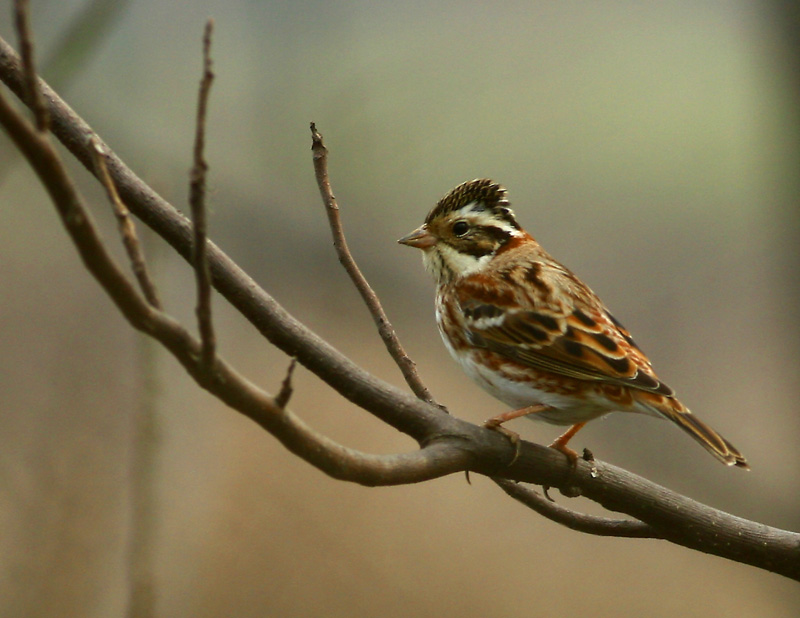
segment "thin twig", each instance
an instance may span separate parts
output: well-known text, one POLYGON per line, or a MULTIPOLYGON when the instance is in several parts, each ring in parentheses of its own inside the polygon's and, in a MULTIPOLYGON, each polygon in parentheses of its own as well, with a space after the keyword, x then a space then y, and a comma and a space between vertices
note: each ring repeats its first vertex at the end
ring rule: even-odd
POLYGON ((328 217, 336 252, 340 262, 350 277, 365 303, 378 328, 379 334, 391 356, 400 369, 406 382, 418 398, 429 403, 436 403, 426 386, 422 382, 415 368, 415 364, 405 352, 377 296, 358 267, 347 245, 340 217, 338 204, 330 184, 327 163, 328 151, 323 142, 322 136, 312 121, 311 125, 313 159, 316 179, 328 217))
POLYGON ((91 138, 97 176, 104 187, 111 203, 118 222, 118 227, 135 276, 146 299, 151 306, 158 309, 162 308, 156 287, 150 277, 139 239, 129 210, 121 200, 107 167, 104 147, 95 139, 91 138))
POLYGON ((292 358, 288 367, 286 375, 283 381, 279 392, 274 399, 275 405, 281 409, 285 409, 293 393, 292 377, 296 366, 296 358, 292 358))
POLYGON ((207 164, 204 159, 205 125, 209 93, 214 76, 211 68, 212 64, 210 56, 211 39, 213 28, 213 20, 209 19, 206 23, 203 39, 203 72, 199 89, 194 150, 194 162, 190 175, 190 203, 193 221, 194 241, 194 250, 193 259, 197 289, 197 303, 196 312, 202 345, 202 362, 207 367, 211 367, 214 359, 216 345, 211 312, 211 289, 210 274, 207 257, 207 225, 205 199, 207 164))
POLYGON ((20 42, 20 54, 22 59, 26 96, 34 115, 37 129, 41 132, 46 132, 49 127, 49 114, 40 89, 35 68, 34 55, 34 46, 30 28, 28 0, 14 0, 15 25, 20 42))
POLYGON ((653 527, 641 521, 616 519, 590 515, 574 511, 549 500, 529 487, 506 479, 492 478, 494 482, 510 496, 548 519, 574 530, 596 535, 635 538, 663 538, 653 527))

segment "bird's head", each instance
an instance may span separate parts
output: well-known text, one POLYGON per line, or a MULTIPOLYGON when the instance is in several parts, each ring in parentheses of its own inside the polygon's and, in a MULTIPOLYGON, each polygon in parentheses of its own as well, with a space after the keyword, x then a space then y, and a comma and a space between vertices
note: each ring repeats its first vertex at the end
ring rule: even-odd
POLYGON ((507 199, 505 188, 489 179, 476 179, 459 185, 442 198, 426 217, 424 224, 397 241, 401 244, 421 249, 426 269, 431 272, 439 283, 450 281, 480 271, 497 252, 513 238, 525 235, 516 221, 507 199))

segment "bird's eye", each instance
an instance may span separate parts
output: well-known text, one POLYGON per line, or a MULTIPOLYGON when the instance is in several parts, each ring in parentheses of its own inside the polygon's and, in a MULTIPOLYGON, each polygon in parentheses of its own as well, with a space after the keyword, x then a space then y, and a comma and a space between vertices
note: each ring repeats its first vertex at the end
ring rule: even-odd
POLYGON ((461 237, 465 235, 469 231, 470 227, 469 223, 463 220, 459 220, 461 221, 457 221, 453 224, 452 231, 456 236, 461 237))

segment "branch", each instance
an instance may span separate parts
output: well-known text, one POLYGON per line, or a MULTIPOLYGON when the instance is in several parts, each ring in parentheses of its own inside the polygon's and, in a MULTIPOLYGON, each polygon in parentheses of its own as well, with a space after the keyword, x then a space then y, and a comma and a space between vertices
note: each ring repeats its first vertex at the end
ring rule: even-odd
POLYGON ((447 444, 432 444, 416 452, 394 455, 369 455, 345 447, 314 431, 234 370, 223 358, 217 358, 212 371, 202 362, 201 344, 173 319, 146 302, 110 256, 104 247, 91 217, 46 134, 37 132, 8 103, 0 93, 0 122, 39 177, 49 194, 67 231, 87 268, 100 284, 133 327, 152 336, 171 352, 198 384, 232 407, 250 418, 278 438, 288 449, 333 477, 369 485, 387 485, 417 482, 445 475, 464 468, 469 462, 468 454, 447 444))
POLYGON ((47 132, 49 125, 49 117, 38 82, 34 59, 34 49, 29 20, 28 0, 15 0, 14 5, 15 25, 20 41, 21 56, 22 60, 25 95, 22 99, 27 102, 34 114, 37 128, 40 132, 47 132))
POLYGON ((114 210, 123 244, 130 260, 134 274, 145 297, 150 305, 158 310, 162 308, 156 287, 150 277, 135 227, 130 217, 130 212, 121 200, 108 170, 105 159, 105 154, 100 145, 92 138, 95 172, 99 180, 104 187, 114 210))
MULTIPOLYGON (((800 580, 800 535, 736 517, 701 504, 626 471, 604 463, 578 461, 575 469, 556 450, 522 441, 518 459, 508 466, 515 453, 505 437, 458 419, 371 376, 292 317, 210 241, 207 247, 212 283, 266 338, 354 403, 420 442, 422 448, 415 452, 385 456, 360 453, 336 443, 309 428, 290 412, 279 409, 273 398, 239 376, 222 358, 210 374, 197 368, 200 343, 172 319, 150 306, 108 260, 93 229, 82 224, 88 216, 48 141, 26 124, 4 99, 0 97, 0 121, 36 171, 49 192, 84 262, 133 326, 156 337, 177 358, 200 385, 277 437, 289 450, 335 478, 371 485, 417 482, 465 469, 488 476, 568 489, 617 512, 622 512, 651 526, 656 535, 683 546, 749 564, 800 580)), ((97 138, 107 153, 108 169, 123 200, 137 216, 164 238, 188 261, 192 261, 192 231, 189 222, 134 174, 97 138)), ((90 171, 94 171, 88 137, 94 132, 40 80, 52 118, 54 134, 90 171)), ((21 97, 24 90, 21 67, 16 54, 0 38, 0 78, 21 97)))
POLYGON ((210 368, 214 359, 216 346, 211 314, 211 288, 209 266, 206 258, 207 242, 207 226, 205 202, 206 176, 208 167, 203 155, 205 140, 205 124, 209 94, 214 75, 211 69, 210 47, 214 21, 210 19, 206 23, 203 40, 203 73, 199 89, 194 151, 194 164, 190 173, 190 203, 192 215, 194 235, 193 242, 193 263, 195 271, 197 291, 197 303, 196 312, 202 345, 202 360, 204 365, 210 368))
POLYGON ((313 122, 310 125, 312 136, 312 146, 315 175, 328 218, 338 259, 345 269, 365 303, 378 328, 379 334, 391 356, 400 369, 408 385, 418 398, 429 403, 435 403, 434 399, 417 374, 415 364, 405 352, 376 295, 353 259, 346 242, 339 213, 339 207, 330 184, 327 167, 327 149, 324 145, 322 137, 313 122))
MULTIPOLYGON (((392 426, 403 430, 417 440, 428 439, 427 423, 440 412, 423 404, 414 398, 376 378, 355 364, 296 320, 234 262, 212 242, 207 242, 207 256, 213 285, 263 336, 289 356, 293 357, 353 403, 368 410, 392 426)), ((139 178, 65 102, 43 82, 39 80, 52 117, 52 131, 62 144, 94 175, 93 157, 86 137, 91 135, 104 150, 107 164, 120 196, 135 215, 165 240, 191 265, 193 257, 192 226, 188 219, 139 178)), ((0 77, 13 92, 22 97, 23 88, 19 58, 10 46, 0 37, 0 77)), ((442 428, 446 432, 452 428, 442 428)))
POLYGON ((571 529, 594 535, 636 538, 661 538, 653 528, 645 522, 593 516, 577 512, 559 505, 549 500, 528 487, 505 479, 493 478, 492 480, 507 494, 541 515, 571 529))

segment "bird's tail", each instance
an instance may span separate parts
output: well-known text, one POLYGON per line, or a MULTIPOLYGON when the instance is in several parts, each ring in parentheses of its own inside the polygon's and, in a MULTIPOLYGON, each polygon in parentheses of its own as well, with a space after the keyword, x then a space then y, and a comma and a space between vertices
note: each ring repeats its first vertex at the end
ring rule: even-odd
POLYGON ((676 400, 670 399, 663 405, 658 407, 658 412, 680 427, 720 461, 727 465, 749 469, 749 465, 742 453, 726 439, 709 426, 698 419, 686 408, 676 400))

